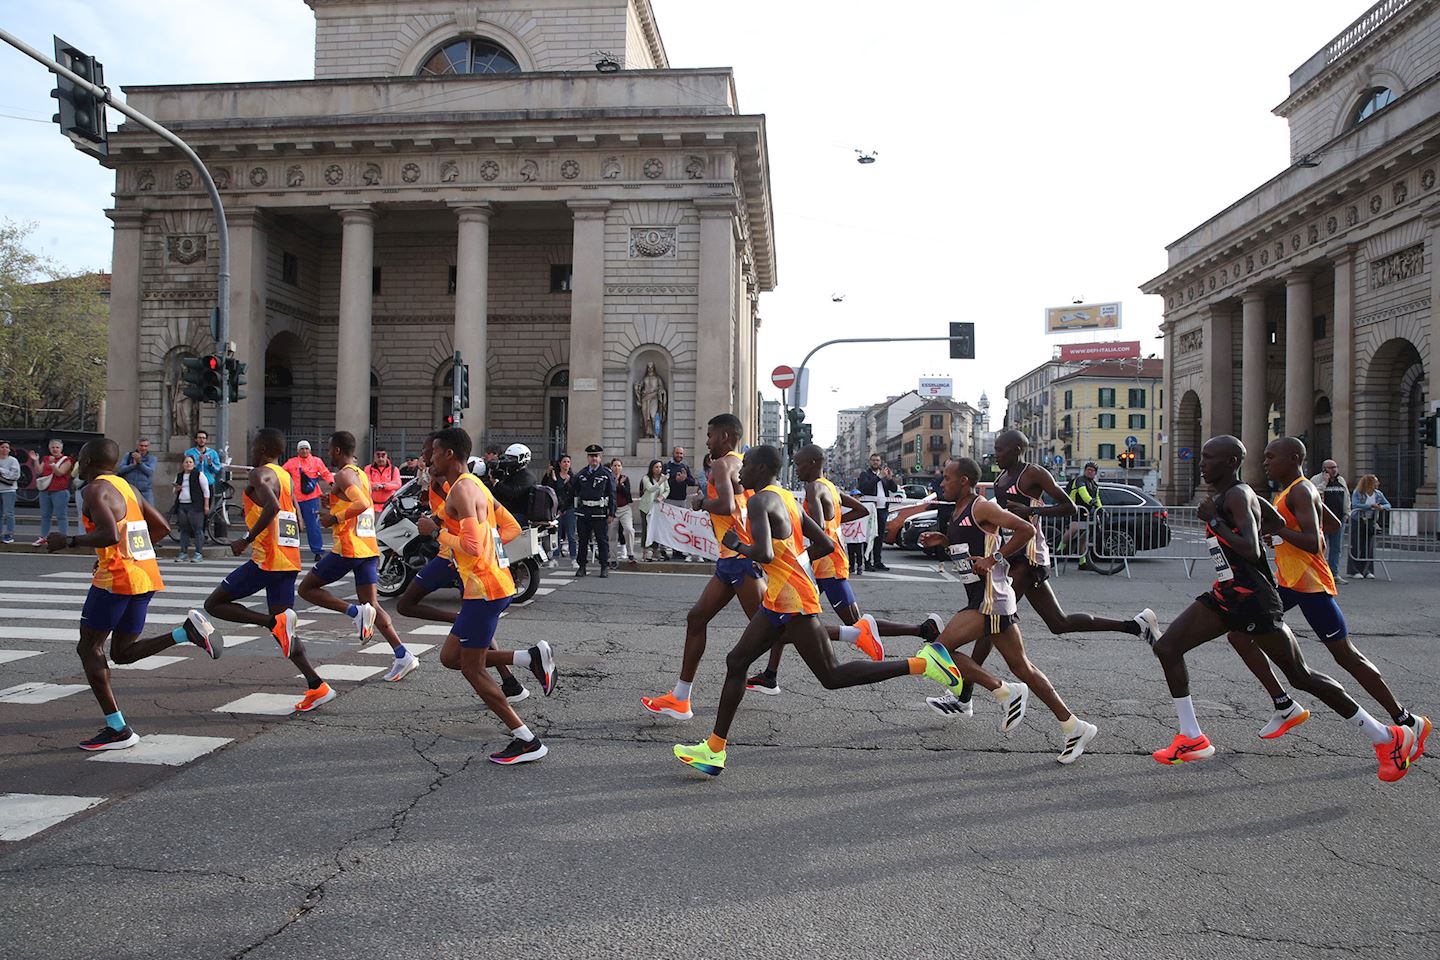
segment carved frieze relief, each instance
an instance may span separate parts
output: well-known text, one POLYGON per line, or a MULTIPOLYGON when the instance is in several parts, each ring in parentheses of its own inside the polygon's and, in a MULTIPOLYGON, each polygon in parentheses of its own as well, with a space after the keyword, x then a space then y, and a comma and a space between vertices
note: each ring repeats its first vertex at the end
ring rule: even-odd
POLYGON ((248 176, 249 183, 255 187, 262 187, 267 184, 269 175, 267 170, 263 167, 258 166, 251 169, 248 176))
POLYGON ((674 227, 630 227, 629 259, 676 259, 677 247, 676 231, 674 227))
POLYGON ((1423 171, 1420 178, 1420 184, 1422 189, 1428 191, 1434 187, 1436 179, 1436 172, 1432 167, 1423 171))
POLYGON ((212 172, 212 177, 218 189, 222 190, 226 190, 230 188, 232 183, 232 173, 229 167, 216 167, 212 172))
POLYGON ((331 186, 337 186, 344 180, 344 170, 342 166, 338 164, 330 164, 325 169, 323 175, 326 183, 331 186))
POLYGON ((1370 289, 1377 289, 1422 275, 1424 268, 1424 244, 1418 244, 1370 262, 1370 289))
POLYGON ((376 186, 380 185, 382 178, 382 173, 381 168, 378 164, 370 163, 366 165, 362 175, 362 179, 365 184, 369 186, 376 186))
POLYGON ((418 164, 411 162, 403 165, 401 171, 401 178, 404 183, 415 183, 421 178, 421 169, 418 164))
POLYGON ((1204 328, 1188 331, 1179 335, 1177 339, 1177 352, 1183 355, 1199 350, 1203 347, 1204 339, 1204 328))
POLYGON ((136 187, 139 192, 148 192, 154 189, 156 183, 156 179, 153 170, 147 168, 139 171, 136 177, 136 187))
POLYGON ((480 164, 479 169, 479 174, 482 180, 488 182, 492 182, 498 178, 500 173, 499 163, 492 159, 487 159, 480 164))
POLYGON ((177 189, 182 190, 188 190, 194 185, 194 172, 188 168, 181 168, 175 173, 174 182, 177 189))
POLYGON ((286 177, 286 182, 287 186, 293 188, 302 186, 305 181, 305 174, 303 168, 298 164, 290 166, 287 170, 286 177))
POLYGON ((572 180, 577 179, 580 173, 580 165, 575 159, 567 159, 561 165, 560 170, 562 178, 566 180, 572 180))
POLYGON ((183 265, 193 264, 205 258, 207 247, 207 236, 203 234, 173 234, 166 237, 166 246, 169 259, 183 265))
POLYGON ((664 171, 664 164, 658 157, 651 157, 644 162, 643 169, 644 176, 649 179, 657 179, 661 177, 664 171))

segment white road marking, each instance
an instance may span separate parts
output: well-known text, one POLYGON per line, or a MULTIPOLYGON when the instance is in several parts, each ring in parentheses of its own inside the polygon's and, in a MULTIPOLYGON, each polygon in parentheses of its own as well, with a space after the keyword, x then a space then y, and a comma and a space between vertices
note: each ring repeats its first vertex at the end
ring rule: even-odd
POLYGON ((355 682, 362 681, 385 671, 388 667, 366 665, 360 666, 341 664, 324 664, 314 667, 317 674, 325 680, 355 682))
POLYGON ((0 703, 27 704, 39 704, 54 701, 89 689, 88 684, 56 684, 40 682, 34 682, 13 686, 0 691, 0 703))
POLYGON ((88 757, 87 761, 178 766, 188 763, 231 742, 231 738, 162 734, 145 734, 135 746, 121 750, 99 751, 88 757))
POLYGON ((144 671, 155 670, 170 664, 187 661, 187 657, 168 655, 155 655, 131 664, 111 664, 111 669, 118 670, 135 670, 144 671))
POLYGON ((216 708, 211 712, 217 712, 275 716, 288 716, 295 712, 295 704, 300 701, 302 694, 253 693, 216 708))
POLYGON ((17 793, 2 793, 0 797, 0 841, 18 841, 29 837, 61 822, 78 813, 104 802, 104 797, 67 796, 17 793))
MULTIPOLYGON (((388 643, 380 642, 361 649, 358 653, 370 655, 383 655, 393 658, 393 652, 388 643)), ((404 644, 406 650, 418 657, 428 650, 433 649, 433 644, 408 642, 404 644)))
POLYGON ((433 624, 419 627, 408 631, 409 635, 430 636, 445 636, 449 635, 452 629, 451 625, 441 624, 433 624))
POLYGON ((17 661, 31 657, 40 655, 45 651, 19 650, 0 650, 0 664, 17 661))

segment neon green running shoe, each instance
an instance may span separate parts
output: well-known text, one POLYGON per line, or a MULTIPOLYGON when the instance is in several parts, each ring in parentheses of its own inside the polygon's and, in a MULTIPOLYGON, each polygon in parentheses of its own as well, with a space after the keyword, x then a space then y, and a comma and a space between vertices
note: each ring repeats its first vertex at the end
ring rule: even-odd
POLYGON ((962 686, 963 678, 948 650, 936 641, 925 645, 915 654, 926 661, 925 676, 952 691, 958 691, 962 686))
POLYGON ((692 746, 677 744, 673 748, 675 756, 690 767, 711 777, 718 776, 724 769, 727 752, 723 749, 718 752, 712 751, 705 740, 697 744, 692 746))

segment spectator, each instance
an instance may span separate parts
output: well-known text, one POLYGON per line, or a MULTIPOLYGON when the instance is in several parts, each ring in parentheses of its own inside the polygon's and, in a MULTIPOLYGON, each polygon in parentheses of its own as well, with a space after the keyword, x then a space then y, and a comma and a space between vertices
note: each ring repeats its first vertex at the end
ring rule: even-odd
POLYGON ((938 498, 942 496, 943 478, 943 470, 937 468, 930 480, 928 486, 930 491, 938 498))
POLYGON ((21 469, 19 462, 11 453, 11 443, 7 440, 0 440, 0 543, 14 543, 15 505, 21 469))
POLYGON ((1390 510, 1391 506, 1384 494, 1380 491, 1378 478, 1372 474, 1361 476, 1352 495, 1351 540, 1349 572, 1352 577, 1373 579, 1374 538, 1377 531, 1380 512, 1390 510))
POLYGON ((194 446, 186 450, 183 455, 194 457, 198 469, 204 472, 207 480, 213 487, 222 472, 223 466, 219 452, 212 448, 208 448, 208 435, 206 431, 200 430, 194 436, 194 446))
POLYGON ((1098 466, 1093 460, 1085 464, 1081 474, 1072 479, 1064 490, 1078 509, 1062 541, 1066 552, 1077 551, 1079 556, 1078 566, 1080 570, 1089 569, 1088 556, 1088 529, 1101 507, 1101 502, 1097 480, 1098 466))
MULTIPOLYGON (((862 541, 846 542, 846 544, 849 565, 851 577, 862 577, 866 552, 866 544, 862 541)), ((859 488, 857 487, 850 491, 852 495, 858 498, 861 494, 859 488)))
MULTIPOLYGON (((1339 475, 1337 462, 1327 458, 1322 465, 1322 472, 1310 478, 1311 482, 1317 489, 1326 508, 1344 523, 1348 521, 1351 510, 1350 492, 1345 480, 1339 475)), ((1344 527, 1334 535, 1326 538, 1327 562, 1333 576, 1338 583, 1346 583, 1340 572, 1340 559, 1344 544, 1344 527)))
POLYGON ((137 447, 126 456, 117 470, 118 475, 127 481, 138 495, 153 506, 155 502, 153 492, 153 476, 156 465, 156 458, 149 450, 149 439, 141 437, 137 442, 137 447))
POLYGON ((574 501, 574 492, 572 488, 571 457, 563 452, 557 460, 553 461, 542 482, 554 490, 557 498, 559 524, 557 548, 552 556, 552 560, 565 554, 567 546, 571 559, 575 558, 577 546, 574 501))
POLYGON ((869 468, 859 476, 857 485, 861 491, 861 497, 875 514, 876 532, 871 551, 872 555, 865 567, 867 571, 885 571, 889 569, 883 562, 883 547, 888 519, 888 496, 898 491, 898 484, 893 478, 893 471, 883 464, 883 459, 877 452, 869 456, 869 468))
POLYGON ((619 543, 618 553, 612 550, 612 568, 617 567, 620 560, 625 560, 633 564, 638 563, 639 553, 635 544, 635 535, 633 505, 630 481, 623 471, 623 462, 618 458, 613 458, 609 465, 615 477, 616 499, 616 520, 615 527, 616 539, 619 543))
MULTIPOLYGON (((664 472, 669 484, 666 501, 688 510, 688 488, 699 485, 690 467, 684 461, 685 452, 683 447, 677 446, 672 450, 672 460, 667 462, 664 467, 664 472)), ((685 555, 684 562, 703 562, 703 558, 685 555)))
POLYGON ((51 439, 48 446, 49 452, 42 460, 37 460, 35 453, 31 450, 30 457, 32 472, 35 476, 41 510, 41 533, 32 545, 39 546, 45 545, 53 523, 58 526, 62 534, 69 536, 69 521, 68 512, 72 474, 75 463, 73 459, 63 454, 63 443, 58 439, 51 439))
POLYGON ((309 440, 301 440, 297 445, 297 455, 286 462, 283 467, 291 475, 294 498, 300 511, 308 542, 314 560, 318 562, 324 553, 323 531, 319 522, 319 513, 322 495, 327 494, 334 478, 323 459, 312 454, 309 440))
POLYGON ((183 459, 181 468, 174 481, 175 504, 180 541, 180 549, 174 562, 182 562, 188 557, 193 562, 202 561, 206 519, 210 508, 210 485, 205 473, 198 469, 194 458, 187 455, 183 459))
POLYGON ((365 471, 370 483, 372 501, 377 515, 402 484, 400 472, 390 461, 386 449, 380 448, 375 450, 372 463, 366 466, 365 471))
POLYGON ((658 544, 651 546, 649 542, 648 517, 653 507, 667 496, 669 489, 669 484, 664 472, 664 462, 658 459, 651 461, 646 474, 641 478, 638 504, 641 522, 640 542, 645 545, 642 560, 651 561, 663 558, 664 550, 658 544))

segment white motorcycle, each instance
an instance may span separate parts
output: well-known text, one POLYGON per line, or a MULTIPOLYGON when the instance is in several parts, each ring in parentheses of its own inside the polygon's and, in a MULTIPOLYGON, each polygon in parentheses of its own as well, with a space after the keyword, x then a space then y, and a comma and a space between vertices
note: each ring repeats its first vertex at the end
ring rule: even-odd
MULTIPOLYGON (((388 598, 399 596, 428 561, 438 555, 440 544, 433 538, 420 534, 417 523, 428 511, 428 493, 418 478, 405 483, 388 501, 377 519, 376 536, 380 552, 377 589, 380 595, 388 598)), ((522 528, 521 534, 504 546, 516 591, 511 602, 519 604, 532 600, 539 586, 541 565, 550 555, 550 530, 530 526, 522 528)))

